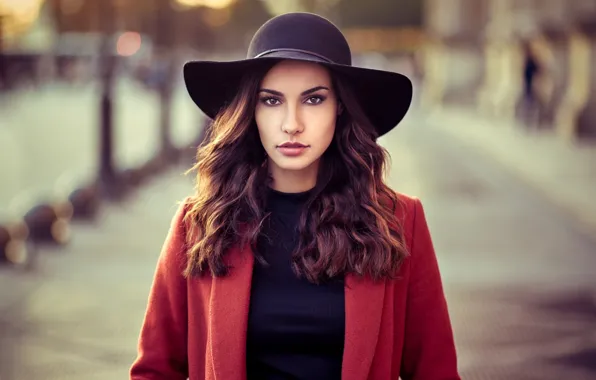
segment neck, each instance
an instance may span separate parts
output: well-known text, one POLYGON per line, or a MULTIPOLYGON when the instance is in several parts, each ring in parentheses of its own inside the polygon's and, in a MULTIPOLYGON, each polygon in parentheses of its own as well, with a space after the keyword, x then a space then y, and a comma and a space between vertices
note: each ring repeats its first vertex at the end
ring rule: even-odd
POLYGON ((287 193, 296 193, 308 191, 315 187, 317 179, 318 169, 318 165, 314 164, 302 170, 285 170, 270 164, 270 173, 273 179, 272 189, 287 193))

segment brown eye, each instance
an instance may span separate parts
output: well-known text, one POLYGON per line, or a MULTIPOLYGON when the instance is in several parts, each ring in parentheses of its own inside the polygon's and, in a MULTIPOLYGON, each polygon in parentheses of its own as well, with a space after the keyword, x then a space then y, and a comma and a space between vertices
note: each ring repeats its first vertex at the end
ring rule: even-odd
POLYGON ((317 105, 321 103, 325 100, 325 98, 321 96, 312 96, 307 99, 307 102, 308 104, 317 105))
POLYGON ((273 106, 277 105, 281 103, 278 99, 270 97, 268 98, 263 98, 262 101, 265 104, 269 106, 273 106))

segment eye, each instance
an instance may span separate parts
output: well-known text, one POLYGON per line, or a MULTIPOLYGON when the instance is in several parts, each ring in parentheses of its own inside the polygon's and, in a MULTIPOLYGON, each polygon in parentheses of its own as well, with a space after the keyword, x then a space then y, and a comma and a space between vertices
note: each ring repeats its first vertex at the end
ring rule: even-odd
POLYGON ((309 97, 306 101, 307 103, 313 105, 317 105, 321 103, 325 100, 325 97, 318 95, 317 96, 313 96, 309 97))
POLYGON ((266 105, 271 106, 275 106, 281 104, 281 103, 279 100, 279 99, 271 97, 265 97, 267 98, 262 98, 261 101, 263 103, 266 105))

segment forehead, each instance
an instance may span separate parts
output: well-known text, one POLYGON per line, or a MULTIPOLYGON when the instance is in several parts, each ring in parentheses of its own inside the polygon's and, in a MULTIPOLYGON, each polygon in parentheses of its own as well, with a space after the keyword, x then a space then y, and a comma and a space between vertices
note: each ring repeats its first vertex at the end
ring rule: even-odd
POLYGON ((286 60, 275 65, 265 76, 262 82, 262 87, 270 88, 275 87, 292 87, 296 86, 300 87, 309 88, 320 85, 331 86, 331 78, 327 69, 320 65, 315 63, 296 61, 286 60))

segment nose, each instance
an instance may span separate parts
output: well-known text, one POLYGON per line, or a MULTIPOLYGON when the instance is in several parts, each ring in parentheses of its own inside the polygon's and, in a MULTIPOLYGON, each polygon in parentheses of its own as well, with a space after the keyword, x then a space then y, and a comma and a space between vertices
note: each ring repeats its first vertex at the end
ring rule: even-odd
POLYGON ((299 117, 298 113, 295 107, 288 107, 282 126, 282 132, 292 135, 302 132, 303 128, 302 124, 299 117))

